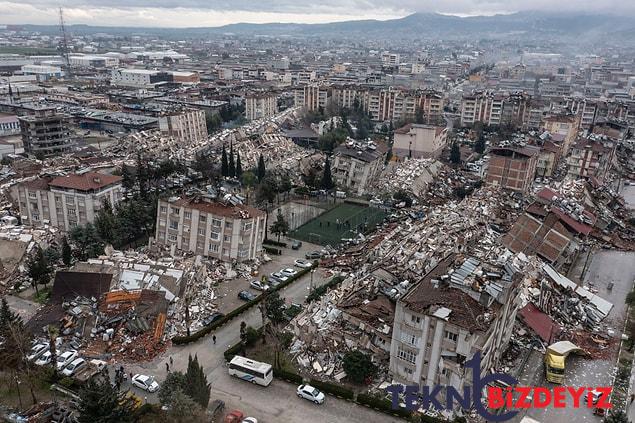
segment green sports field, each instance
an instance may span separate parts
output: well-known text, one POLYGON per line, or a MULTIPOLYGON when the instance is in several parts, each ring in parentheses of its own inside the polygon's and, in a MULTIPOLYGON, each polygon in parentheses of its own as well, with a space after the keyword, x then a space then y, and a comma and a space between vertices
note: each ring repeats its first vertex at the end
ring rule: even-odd
POLYGON ((324 245, 330 244, 334 246, 340 243, 343 238, 355 238, 358 232, 366 232, 372 229, 375 225, 383 220, 386 214, 385 212, 376 208, 368 207, 347 203, 342 203, 306 223, 290 233, 290 237, 317 244, 324 245))

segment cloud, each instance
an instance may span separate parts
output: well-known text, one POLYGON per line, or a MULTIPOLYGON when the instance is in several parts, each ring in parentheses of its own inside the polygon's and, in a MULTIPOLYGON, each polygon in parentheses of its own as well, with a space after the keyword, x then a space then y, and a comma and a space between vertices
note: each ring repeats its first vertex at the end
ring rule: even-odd
MULTIPOLYGON (((339 21, 354 19, 388 19, 402 16, 415 12, 435 12, 462 15, 471 15, 505 13, 527 10, 538 10, 560 12, 582 12, 595 13, 600 12, 635 15, 635 0, 570 0, 566 2, 558 2, 551 0, 339 0, 322 0, 318 2, 291 0, 274 0, 266 1, 240 0, 66 0, 62 4, 68 24, 78 23, 98 25, 141 26, 217 26, 238 22, 290 22, 309 23, 339 21)), ((52 24, 57 22, 57 9, 61 3, 53 0, 26 0, 19 3, 12 1, 0 1, 0 23, 10 24, 29 23, 52 24)))

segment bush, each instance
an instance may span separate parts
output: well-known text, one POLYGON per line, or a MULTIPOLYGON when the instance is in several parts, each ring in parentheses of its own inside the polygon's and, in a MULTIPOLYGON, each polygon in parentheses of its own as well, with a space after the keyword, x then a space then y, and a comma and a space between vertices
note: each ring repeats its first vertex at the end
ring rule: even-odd
POLYGON ((303 383, 303 377, 295 373, 287 371, 280 369, 275 368, 274 367, 273 372, 274 377, 283 379, 295 384, 299 385, 303 383))
POLYGON ((352 400, 354 396, 353 391, 340 385, 338 385, 313 379, 311 379, 309 383, 311 386, 315 387, 324 392, 332 395, 346 399, 352 400))
POLYGON ((397 415, 401 417, 407 418, 411 416, 411 411, 401 408, 394 410, 392 408, 392 403, 391 401, 381 397, 365 394, 359 394, 357 397, 357 403, 373 408, 388 414, 397 415))
POLYGON ((356 349, 355 351, 350 351, 346 353, 343 359, 343 367, 349 379, 355 383, 360 384, 364 382, 368 378, 376 373, 377 367, 372 362, 369 356, 356 349))
POLYGON ((281 336, 281 345, 284 350, 289 349, 293 340, 294 335, 290 332, 283 332, 281 336))
POLYGON ((249 325, 246 329, 245 334, 245 343, 247 347, 252 347, 250 346, 256 345, 255 344, 261 336, 261 332, 250 326, 249 325))
POLYGON ((231 361, 234 357, 235 356, 240 354, 238 353, 242 350, 242 346, 240 342, 236 344, 227 349, 224 353, 224 357, 227 362, 231 361))
POLYGON ((74 386, 75 382, 72 378, 68 377, 63 377, 59 382, 59 384, 66 388, 70 388, 74 386))
POLYGON ((283 242, 279 242, 271 239, 267 239, 263 241, 263 244, 271 245, 281 247, 287 248, 287 243, 283 242))
POLYGON ((283 252, 279 249, 266 246, 263 246, 263 248, 268 254, 275 255, 281 255, 282 253, 283 252))

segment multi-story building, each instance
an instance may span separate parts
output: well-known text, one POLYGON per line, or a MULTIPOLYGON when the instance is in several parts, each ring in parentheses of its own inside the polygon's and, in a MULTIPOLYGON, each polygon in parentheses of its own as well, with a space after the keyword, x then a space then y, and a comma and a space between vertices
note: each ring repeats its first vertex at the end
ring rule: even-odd
POLYGON ((294 103, 296 107, 302 107, 308 110, 316 110, 321 107, 326 108, 330 99, 328 87, 313 84, 311 85, 305 85, 301 88, 294 90, 294 103))
POLYGON ((16 115, 4 114, 0 113, 0 137, 20 134, 20 125, 18 117, 16 115))
POLYGON ((387 52, 383 52, 381 55, 381 60, 383 64, 390 66, 396 66, 400 64, 400 54, 387 52))
POLYGON ((333 177, 338 187, 346 188, 357 195, 361 195, 365 194, 369 185, 380 174, 384 162, 385 154, 384 150, 379 150, 372 144, 363 143, 350 141, 337 147, 334 151, 334 155, 333 162, 331 166, 333 177))
POLYGON ((73 144, 68 124, 69 116, 58 113, 54 108, 34 106, 27 111, 32 114, 19 117, 20 125, 24 148, 26 153, 38 156, 51 156, 68 152, 71 148, 73 144))
POLYGON ((462 97, 461 108, 461 116, 460 118, 461 126, 471 126, 475 123, 480 122, 486 125, 496 126, 507 125, 515 127, 520 127, 526 123, 530 109, 531 97, 522 92, 516 92, 512 93, 504 92, 478 91, 462 97))
POLYGON ((545 177, 551 177, 556 167, 561 156, 562 148, 551 141, 545 141, 541 147, 536 166, 536 176, 545 177))
POLYGON ((562 140, 562 151, 563 155, 568 154, 570 148, 577 135, 580 125, 580 115, 567 113, 557 113, 543 117, 540 129, 543 131, 547 131, 552 135, 559 135, 562 140))
MULTIPOLYGON (((518 308, 520 273, 508 265, 491 274, 496 277, 479 278, 478 284, 475 279, 478 272, 485 273, 480 262, 472 257, 459 260, 457 254, 451 254, 438 264, 404 296, 397 301, 394 319, 390 355, 390 370, 394 382, 406 385, 432 386, 439 385, 452 386, 463 393, 463 387, 471 384, 472 374, 463 364, 477 353, 481 352, 481 376, 498 365, 511 337, 518 308), (488 284, 492 289, 482 288, 488 284)), ((441 392, 438 398, 443 398, 446 392, 441 392)))
POLYGON ((159 128, 164 135, 171 136, 179 140, 187 143, 200 141, 206 139, 208 135, 207 131, 205 111, 196 109, 184 110, 180 112, 172 113, 159 117, 159 128))
POLYGON ((172 246, 179 249, 227 261, 242 261, 253 260, 261 255, 265 231, 265 212, 245 205, 221 202, 205 197, 183 197, 179 198, 160 199, 158 205, 156 231, 156 239, 159 243, 172 246))
POLYGON ((539 150, 537 147, 526 146, 524 147, 496 147, 489 150, 490 157, 489 161, 486 178, 487 183, 507 189, 522 192, 528 192, 535 176, 539 150))
POLYGON ((115 56, 101 55, 70 55, 69 58, 70 65, 73 67, 88 68, 97 68, 114 67, 119 65, 119 58, 115 56))
POLYGON ((594 177, 601 181, 603 181, 611 167, 615 152, 615 146, 613 142, 608 140, 581 138, 571 147, 571 152, 567 159, 568 175, 575 177, 594 177))
POLYGON ((400 158, 438 158, 447 143, 447 127, 418 124, 408 124, 394 131, 393 156, 400 158))
POLYGON ((200 82, 200 77, 198 73, 194 72, 165 71, 141 69, 113 69, 111 72, 111 85, 138 88, 152 88, 159 84, 172 83, 189 85, 200 82))
POLYGON ((31 64, 22 66, 21 70, 24 75, 35 75, 40 82, 48 80, 54 78, 60 78, 64 76, 64 72, 62 71, 60 67, 44 65, 36 65, 31 64))
POLYGON ((273 94, 264 93, 260 94, 250 94, 245 97, 245 117, 249 120, 253 120, 267 118, 275 115, 278 111, 277 104, 277 96, 273 94))
POLYGON ((18 204, 20 213, 25 224, 36 226, 49 224, 62 230, 67 231, 78 225, 94 222, 95 216, 106 200, 113 206, 119 202, 122 196, 121 177, 112 175, 93 172, 50 178, 40 178, 20 183, 13 187, 13 195, 18 204))

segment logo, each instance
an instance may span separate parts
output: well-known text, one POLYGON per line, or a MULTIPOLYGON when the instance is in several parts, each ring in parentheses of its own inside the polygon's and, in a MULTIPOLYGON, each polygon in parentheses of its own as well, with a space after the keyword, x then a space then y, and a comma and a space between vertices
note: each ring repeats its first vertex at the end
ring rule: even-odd
POLYGON ((584 402, 587 408, 610 409, 612 405, 609 400, 612 387, 569 387, 557 386, 552 389, 544 387, 530 387, 518 386, 519 381, 510 375, 503 373, 493 373, 480 378, 481 360, 479 351, 464 366, 472 370, 472 381, 471 386, 465 386, 462 393, 452 386, 437 385, 420 387, 416 385, 391 385, 385 390, 392 395, 392 409, 399 409, 400 394, 404 395, 406 409, 414 411, 420 408, 453 411, 455 403, 465 410, 473 409, 483 418, 492 422, 503 422, 511 419, 518 414, 521 409, 544 408, 551 406, 555 408, 564 408, 568 407, 577 408, 585 407, 584 402), (438 397, 441 392, 445 392, 445 402, 442 403, 438 397), (506 388, 489 385, 497 382, 508 386, 506 388))

